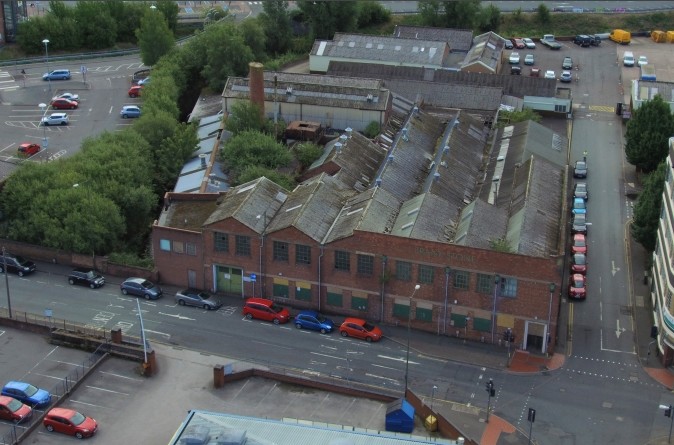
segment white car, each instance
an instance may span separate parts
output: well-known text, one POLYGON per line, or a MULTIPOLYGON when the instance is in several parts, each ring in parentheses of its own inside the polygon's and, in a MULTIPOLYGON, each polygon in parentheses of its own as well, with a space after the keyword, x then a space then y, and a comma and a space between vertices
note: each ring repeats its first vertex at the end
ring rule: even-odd
POLYGON ((536 45, 532 39, 530 38, 524 38, 522 39, 527 49, 536 49, 536 45))
POLYGON ((643 66, 648 64, 648 61, 647 56, 639 56, 637 63, 639 67, 643 66))
POLYGON ((78 94, 74 94, 69 92, 66 92, 61 94, 54 97, 53 96, 53 100, 60 99, 65 99, 73 101, 78 102, 80 101, 79 96, 78 94))
POLYGON ((532 54, 528 54, 525 56, 524 63, 526 65, 534 65, 534 55, 532 54))
POLYGON ((544 78, 549 79, 556 79, 556 75, 554 71, 552 70, 547 70, 545 73, 544 78))
POLYGON ((53 113, 50 115, 42 118, 41 122, 44 126, 55 125, 67 125, 69 121, 68 115, 65 113, 59 112, 57 113, 53 113))
POLYGON ((512 64, 519 64, 520 60, 520 56, 518 52, 512 52, 509 57, 509 63, 512 64))

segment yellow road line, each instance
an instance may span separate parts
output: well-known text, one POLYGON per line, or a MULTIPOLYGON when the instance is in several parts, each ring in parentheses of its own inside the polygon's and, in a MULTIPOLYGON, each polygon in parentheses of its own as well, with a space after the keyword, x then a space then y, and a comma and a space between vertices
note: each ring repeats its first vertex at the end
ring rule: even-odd
POLYGON ((597 111, 610 113, 614 113, 615 111, 615 107, 611 106, 597 105, 592 105, 587 108, 591 111, 597 111))

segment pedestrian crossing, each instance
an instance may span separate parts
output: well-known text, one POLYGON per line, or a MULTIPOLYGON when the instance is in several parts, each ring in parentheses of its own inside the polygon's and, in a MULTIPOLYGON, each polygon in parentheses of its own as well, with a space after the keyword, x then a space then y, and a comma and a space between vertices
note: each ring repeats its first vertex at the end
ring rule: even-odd
POLYGON ((614 113, 615 111, 615 107, 611 106, 593 105, 591 105, 587 108, 591 111, 597 111, 601 112, 614 113))
POLYGON ((0 90, 12 90, 20 88, 20 84, 16 83, 14 78, 9 72, 0 70, 0 90))

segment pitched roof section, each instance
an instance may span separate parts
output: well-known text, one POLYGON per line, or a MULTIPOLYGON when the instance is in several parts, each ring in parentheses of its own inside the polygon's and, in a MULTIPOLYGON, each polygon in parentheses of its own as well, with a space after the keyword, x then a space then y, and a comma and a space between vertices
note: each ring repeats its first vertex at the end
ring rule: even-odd
POLYGON ((423 40, 355 34, 335 33, 332 41, 316 40, 309 56, 337 58, 345 60, 377 62, 387 62, 399 64, 412 64, 426 66, 445 67, 445 56, 449 53, 449 45, 444 41, 423 40))
POLYGON ((422 103, 430 107, 451 108, 479 111, 495 111, 500 107, 503 90, 498 87, 489 87, 460 84, 444 84, 440 83, 395 79, 387 81, 387 87, 392 91, 416 103, 422 103))
POLYGON ((218 201, 217 206, 208 219, 204 222, 204 226, 211 225, 228 218, 233 218, 258 233, 265 231, 265 224, 270 225, 276 213, 288 197, 289 192, 265 177, 261 177, 255 180, 230 189, 218 201))
POLYGON ((453 224, 452 219, 456 212, 451 209, 448 201, 436 195, 429 193, 423 193, 409 200, 403 204, 391 232, 392 235, 444 243, 448 241, 448 234, 453 224))
POLYGON ((492 32, 488 32, 475 37, 473 41, 473 45, 467 54, 462 65, 464 67, 478 63, 486 67, 495 73, 505 44, 504 39, 492 32))
POLYGON ((504 238, 506 234, 508 220, 507 209, 498 207, 491 205, 480 199, 476 199, 463 209, 452 241, 456 244, 478 248, 488 249, 491 248, 490 241, 504 238))
MULTIPOLYGON (((389 99, 390 92, 383 88, 383 82, 374 78, 350 79, 337 76, 274 72, 264 72, 264 101, 272 102, 316 105, 339 108, 363 109, 372 110, 385 110, 389 99)), ((249 79, 241 77, 229 77, 222 92, 222 98, 241 99, 249 99, 250 95, 249 79)))
POLYGON ((392 79, 436 82, 445 85, 449 84, 472 85, 482 87, 495 87, 502 88, 504 94, 522 98, 526 96, 555 97, 557 82, 553 79, 536 78, 528 76, 520 76, 476 73, 448 70, 439 70, 421 67, 399 66, 364 63, 357 63, 342 61, 331 61, 327 73, 333 76, 355 76, 363 78, 370 78, 383 79, 385 87, 397 92, 390 84, 392 79))
POLYGON ((219 194, 213 193, 167 193, 165 196, 165 206, 156 223, 159 226, 192 231, 200 231, 203 225, 209 218, 217 206, 217 201, 219 194))
POLYGON ((472 47, 473 34, 472 30, 466 29, 453 29, 403 25, 396 25, 393 34, 395 38, 402 38, 428 40, 437 41, 443 41, 448 43, 451 51, 466 52, 472 47))

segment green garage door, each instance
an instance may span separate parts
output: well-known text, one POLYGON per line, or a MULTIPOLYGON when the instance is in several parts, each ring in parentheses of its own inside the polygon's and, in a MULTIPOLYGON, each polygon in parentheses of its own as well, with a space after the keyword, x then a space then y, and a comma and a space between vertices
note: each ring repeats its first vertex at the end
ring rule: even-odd
POLYGON ((241 269, 218 265, 216 268, 216 289, 220 292, 230 295, 239 296, 243 296, 243 290, 242 269, 241 269))

